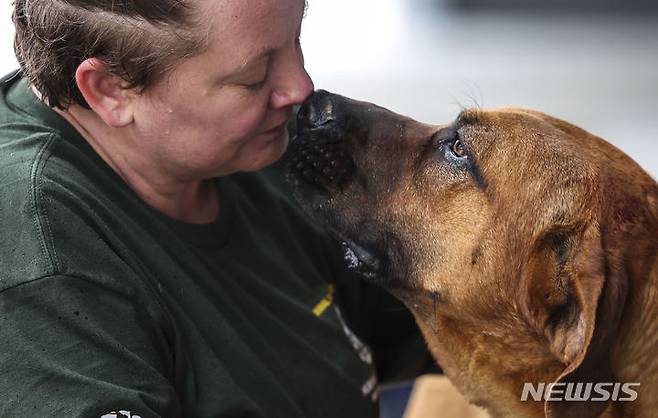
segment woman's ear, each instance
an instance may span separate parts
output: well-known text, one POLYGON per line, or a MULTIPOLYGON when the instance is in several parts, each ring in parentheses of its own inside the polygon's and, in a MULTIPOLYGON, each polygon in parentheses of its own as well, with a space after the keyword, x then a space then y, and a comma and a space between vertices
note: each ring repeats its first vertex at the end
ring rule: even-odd
POLYGON ((127 84, 125 80, 109 71, 108 67, 102 60, 95 58, 84 60, 78 67, 75 76, 78 88, 89 106, 107 125, 116 128, 124 127, 133 121, 132 105, 135 95, 133 91, 126 88, 127 84))
MULTIPOLYGON (((559 228, 546 232, 537 242, 523 278, 521 299, 525 315, 546 337, 550 350, 566 367, 554 383, 582 383, 613 382, 610 353, 621 316, 626 295, 626 280, 622 267, 611 264, 604 249, 598 225, 594 224, 582 229, 559 228)), ((544 414, 549 418, 596 418, 608 407, 606 402, 546 401, 544 414)))

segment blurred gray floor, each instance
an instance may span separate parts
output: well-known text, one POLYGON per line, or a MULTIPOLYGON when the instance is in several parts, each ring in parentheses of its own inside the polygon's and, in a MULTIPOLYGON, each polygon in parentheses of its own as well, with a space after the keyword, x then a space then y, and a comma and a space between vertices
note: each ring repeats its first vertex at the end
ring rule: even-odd
POLYGON ((302 38, 308 67, 317 87, 357 98, 371 101, 426 122, 450 122, 464 106, 480 105, 486 108, 510 105, 535 108, 573 122, 621 147, 654 176, 658 178, 658 115, 655 108, 658 97, 658 16, 577 13, 515 13, 507 11, 472 13, 459 13, 440 6, 438 1, 420 0, 310 0, 302 38))

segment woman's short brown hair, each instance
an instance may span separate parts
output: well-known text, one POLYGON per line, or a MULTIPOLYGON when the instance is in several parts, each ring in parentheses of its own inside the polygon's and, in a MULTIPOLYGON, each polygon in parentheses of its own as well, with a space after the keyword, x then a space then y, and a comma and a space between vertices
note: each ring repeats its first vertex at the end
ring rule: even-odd
POLYGON ((78 66, 85 60, 92 57, 102 59, 113 73, 127 81, 127 88, 146 88, 165 75, 179 59, 192 56, 201 51, 206 37, 189 2, 193 0, 14 0, 13 20, 16 30, 14 46, 17 59, 26 78, 42 95, 44 101, 52 107, 64 108, 74 103, 89 107, 77 87, 75 76, 78 66))

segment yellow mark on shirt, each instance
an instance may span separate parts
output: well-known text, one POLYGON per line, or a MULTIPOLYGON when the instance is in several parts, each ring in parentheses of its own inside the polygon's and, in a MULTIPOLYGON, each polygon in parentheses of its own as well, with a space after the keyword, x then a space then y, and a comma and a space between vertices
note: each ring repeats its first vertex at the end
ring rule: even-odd
POLYGON ((313 308, 314 315, 318 317, 322 315, 331 304, 333 303, 335 290, 335 284, 331 283, 328 287, 328 291, 326 296, 313 308))

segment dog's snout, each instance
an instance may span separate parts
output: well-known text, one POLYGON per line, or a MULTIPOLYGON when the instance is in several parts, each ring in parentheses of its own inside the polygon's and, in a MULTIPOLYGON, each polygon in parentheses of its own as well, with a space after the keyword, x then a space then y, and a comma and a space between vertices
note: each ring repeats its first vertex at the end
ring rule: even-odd
POLYGON ((353 163, 348 151, 346 116, 338 113, 339 108, 345 108, 346 101, 342 97, 323 90, 318 90, 305 101, 298 112, 297 123, 297 135, 288 152, 289 171, 298 179, 302 179, 308 184, 324 190, 334 189, 350 176, 353 169, 353 163))
POLYGON ((303 104, 298 113, 298 127, 302 129, 317 129, 330 126, 336 122, 337 118, 337 96, 323 90, 318 90, 311 95, 303 104))

